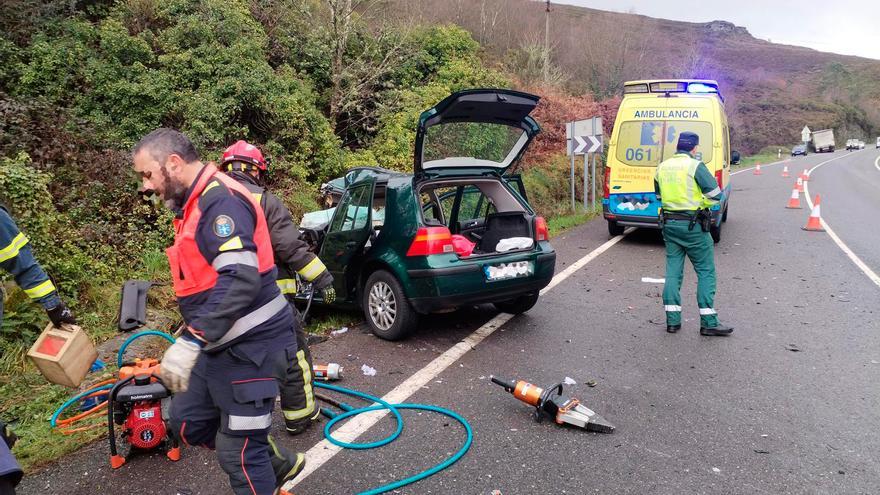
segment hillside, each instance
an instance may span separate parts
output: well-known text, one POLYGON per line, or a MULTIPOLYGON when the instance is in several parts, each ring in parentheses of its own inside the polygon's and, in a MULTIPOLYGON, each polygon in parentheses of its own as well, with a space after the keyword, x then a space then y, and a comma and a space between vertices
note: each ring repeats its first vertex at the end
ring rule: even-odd
MULTIPOLYGON (((880 133, 880 61, 821 52, 807 48, 776 44, 754 38, 747 29, 724 21, 705 23, 688 23, 565 5, 553 5, 550 19, 551 60, 559 80, 574 94, 590 92, 600 99, 620 94, 625 80, 670 77, 706 78, 719 80, 731 118, 734 147, 751 154, 768 145, 797 143, 804 124, 812 129, 833 128, 840 143, 848 137, 867 139, 880 133)), ((458 0, 406 1, 389 1, 389 12, 395 12, 404 21, 455 23, 468 29, 487 51, 488 56, 526 78, 535 76, 521 60, 541 49, 544 35, 544 3, 531 0, 484 0, 469 2, 458 0)))

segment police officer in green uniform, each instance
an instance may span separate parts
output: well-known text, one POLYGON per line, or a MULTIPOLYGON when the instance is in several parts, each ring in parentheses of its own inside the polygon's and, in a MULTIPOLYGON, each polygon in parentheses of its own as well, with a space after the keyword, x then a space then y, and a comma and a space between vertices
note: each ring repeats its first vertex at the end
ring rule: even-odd
POLYGON ((659 165, 655 177, 655 191, 662 204, 661 218, 666 249, 666 275, 663 298, 668 333, 674 333, 681 329, 681 301, 680 294, 685 256, 689 257, 698 276, 697 299, 700 316, 700 334, 710 336, 724 336, 732 333, 733 328, 720 324, 714 306, 714 299, 716 288, 716 274, 714 260, 713 241, 709 233, 711 218, 709 209, 723 198, 723 192, 705 164, 695 158, 700 136, 691 132, 682 132, 679 137, 676 154, 659 165))

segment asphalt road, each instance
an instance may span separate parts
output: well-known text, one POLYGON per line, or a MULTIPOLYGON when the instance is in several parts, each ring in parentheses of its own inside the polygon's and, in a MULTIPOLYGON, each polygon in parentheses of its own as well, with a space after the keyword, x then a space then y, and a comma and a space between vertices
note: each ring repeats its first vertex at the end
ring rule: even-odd
MULTIPOLYGON (((466 418, 474 428, 474 443, 467 455, 450 469, 394 493, 437 494, 634 493, 876 493, 880 483, 880 386, 880 325, 877 311, 880 290, 825 233, 802 231, 810 211, 785 209, 794 179, 780 178, 782 163, 765 167, 760 177, 747 170, 734 176, 729 219, 716 250, 719 282, 716 306, 723 321, 737 328, 732 338, 700 337, 693 272, 687 272, 683 289, 685 327, 675 336, 665 333, 660 284, 641 282, 642 277, 663 278, 663 244, 657 232, 635 230, 548 291, 532 311, 510 320, 418 389, 409 400, 452 408, 466 418), (547 385, 568 377, 579 383, 570 390, 619 428, 613 435, 594 434, 531 420, 529 408, 488 381, 491 374, 547 385)), ((173 494, 184 487, 194 494, 229 494, 225 478, 210 453, 187 448, 181 461, 173 464, 158 456, 136 458, 118 471, 109 470, 105 443, 98 443, 24 480, 19 494, 173 494)), ((405 342, 388 344, 356 328, 313 348, 318 360, 341 362, 346 368, 346 380, 337 383, 382 396, 496 315, 489 306, 426 318, 422 330, 405 342), (365 364, 378 370, 377 376, 364 376, 359 369, 365 364)), ((463 429, 442 416, 404 412, 406 423, 402 437, 390 446, 371 451, 341 451, 293 488, 297 495, 356 493, 410 475, 435 464, 458 449, 464 437, 463 429)), ((877 229, 880 216, 880 171, 873 166, 878 152, 870 150, 813 155, 788 161, 792 174, 840 156, 812 173, 809 192, 822 194, 822 214, 846 245, 875 272, 880 272, 877 229)), ((551 241, 559 252, 557 274, 609 240, 601 218, 551 241)), ((290 438, 279 432, 281 442, 305 452, 323 437, 315 428, 302 437, 290 438)), ((392 420, 385 418, 359 440, 374 440, 390 431, 392 420)))

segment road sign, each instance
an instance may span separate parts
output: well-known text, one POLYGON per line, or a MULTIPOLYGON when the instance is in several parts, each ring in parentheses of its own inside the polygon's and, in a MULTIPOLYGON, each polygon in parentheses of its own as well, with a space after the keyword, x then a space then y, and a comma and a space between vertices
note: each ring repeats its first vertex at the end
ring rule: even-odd
POLYGON ((801 132, 802 138, 802 142, 807 142, 810 140, 810 136, 811 132, 809 128, 806 125, 801 132))
POLYGON ((588 135, 586 136, 574 136, 575 141, 573 152, 575 154, 594 153, 600 151, 602 147, 602 141, 601 136, 592 136, 588 135))
MULTIPOLYGON (((573 124, 573 131, 574 136, 597 136, 603 134, 603 126, 601 116, 588 119, 580 120, 568 124, 573 124)), ((572 125, 566 125, 566 140, 572 140, 572 125)))

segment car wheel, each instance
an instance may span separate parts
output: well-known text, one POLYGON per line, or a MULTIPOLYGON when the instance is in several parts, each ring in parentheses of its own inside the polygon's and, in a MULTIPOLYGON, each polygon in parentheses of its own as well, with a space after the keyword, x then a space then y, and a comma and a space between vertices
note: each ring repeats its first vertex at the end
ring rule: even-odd
POLYGON ((608 223, 608 231, 611 236, 616 236, 624 234, 625 227, 618 224, 618 222, 609 220, 608 223))
POLYGON ((722 222, 726 222, 727 220, 729 207, 729 203, 722 214, 722 222))
POLYGON ((411 332, 417 323, 418 317, 406 297, 398 280, 390 273, 384 270, 377 270, 370 275, 364 287, 362 304, 366 320, 373 333, 380 338, 392 341, 401 339, 411 332))
POLYGON ((492 303, 499 311, 515 315, 523 313, 535 306, 539 298, 539 292, 528 294, 506 301, 492 303))
POLYGON ((710 233, 714 243, 716 244, 720 242, 721 238, 721 234, 722 226, 721 224, 717 225, 710 225, 710 233))

